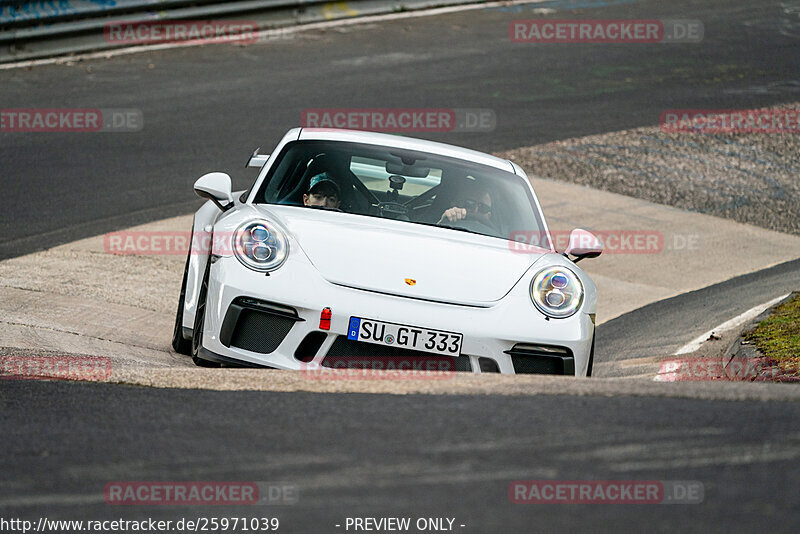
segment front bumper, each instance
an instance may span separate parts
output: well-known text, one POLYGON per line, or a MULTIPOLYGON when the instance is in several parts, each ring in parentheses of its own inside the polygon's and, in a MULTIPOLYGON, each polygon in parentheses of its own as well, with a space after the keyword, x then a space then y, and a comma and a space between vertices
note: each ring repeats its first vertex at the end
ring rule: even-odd
POLYGON ((350 317, 354 316, 463 334, 462 355, 469 359, 469 368, 475 373, 487 368, 485 357, 493 361, 500 373, 515 374, 515 360, 520 371, 520 350, 532 347, 552 347, 555 357, 571 356, 571 362, 565 362, 561 373, 555 365, 537 371, 528 364, 524 372, 549 372, 585 376, 594 332, 593 318, 582 310, 567 319, 548 319, 537 310, 531 302, 525 280, 520 281, 504 298, 487 308, 424 301, 339 286, 326 281, 309 262, 289 259, 281 268, 267 275, 246 269, 232 256, 216 258, 211 265, 201 357, 225 363, 298 370, 308 365, 320 365, 340 335, 346 338, 350 317), (245 349, 230 342, 230 313, 241 301, 242 296, 274 304, 277 309, 296 314, 296 318, 269 353, 245 349), (322 339, 313 357, 300 359, 296 356, 299 346, 312 331, 322 339), (319 330, 320 314, 325 307, 331 308, 332 314, 329 331, 319 330))

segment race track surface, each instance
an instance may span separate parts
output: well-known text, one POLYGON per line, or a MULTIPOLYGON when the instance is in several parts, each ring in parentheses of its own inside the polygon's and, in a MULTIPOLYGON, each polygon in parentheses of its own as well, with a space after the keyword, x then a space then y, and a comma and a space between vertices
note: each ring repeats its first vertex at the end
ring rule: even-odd
POLYGON ((181 391, 107 385, 13 384, 0 390, 6 453, 0 461, 4 478, 0 498, 4 516, 34 517, 46 513, 48 519, 170 519, 208 517, 278 517, 284 532, 343 532, 346 517, 455 517, 455 532, 647 531, 654 532, 762 531, 795 533, 800 524, 796 511, 796 465, 800 455, 800 437, 791 422, 800 416, 798 403, 756 403, 625 397, 534 396, 530 397, 387 395, 181 391), (106 483, 129 480, 238 480, 279 482, 296 487, 300 498, 295 504, 268 506, 113 506, 105 503, 103 491, 106 483), (508 486, 514 480, 675 480, 702 481, 705 497, 701 504, 659 505, 513 504, 508 499, 508 486))

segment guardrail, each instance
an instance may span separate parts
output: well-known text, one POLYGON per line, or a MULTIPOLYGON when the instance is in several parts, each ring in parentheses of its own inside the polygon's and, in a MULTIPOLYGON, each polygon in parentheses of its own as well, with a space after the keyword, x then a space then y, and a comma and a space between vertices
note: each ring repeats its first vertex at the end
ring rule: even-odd
POLYGON ((0 0, 0 63, 118 48, 125 45, 109 42, 103 38, 103 29, 109 22, 123 20, 127 23, 188 20, 222 20, 246 16, 248 20, 257 23, 259 30, 277 28, 312 22, 359 16, 483 2, 488 0, 352 0, 348 2, 332 2, 328 0, 232 0, 228 1, 198 0, 34 0, 18 1, 0 0))
POLYGON ((27 23, 46 22, 51 23, 61 19, 77 17, 95 16, 123 9, 139 9, 173 5, 188 4, 189 0, 129 0, 125 1, 107 0, 99 0, 35 1, 31 0, 23 1, 0 0, 0 27, 7 25, 18 25, 27 23))

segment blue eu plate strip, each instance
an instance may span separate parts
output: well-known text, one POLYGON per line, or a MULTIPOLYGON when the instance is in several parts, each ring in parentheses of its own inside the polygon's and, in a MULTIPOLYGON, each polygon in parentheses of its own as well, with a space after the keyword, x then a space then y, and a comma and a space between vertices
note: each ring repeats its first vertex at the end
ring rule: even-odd
POLYGON ((357 317, 351 317, 350 319, 348 331, 348 339, 357 340, 360 328, 360 323, 361 319, 357 317))

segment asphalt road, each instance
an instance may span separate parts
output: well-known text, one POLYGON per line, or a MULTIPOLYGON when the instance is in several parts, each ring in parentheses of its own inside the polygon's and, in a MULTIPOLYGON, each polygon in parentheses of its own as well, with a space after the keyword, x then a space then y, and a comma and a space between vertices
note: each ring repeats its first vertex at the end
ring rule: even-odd
POLYGON ((171 50, 62 65, 0 71, 0 98, 3 108, 127 108, 142 111, 145 126, 137 133, 0 133, 0 174, 4 200, 0 225, 0 259, 175 214, 191 212, 198 204, 190 186, 201 174, 214 170, 228 171, 242 188, 254 177, 241 166, 255 147, 271 148, 288 128, 298 125, 304 108, 485 108, 495 111, 497 127, 493 132, 415 134, 487 151, 501 150, 548 141, 657 123, 664 108, 738 108, 772 104, 798 99, 800 63, 793 19, 778 1, 729 0, 660 2, 656 0, 557 0, 531 6, 514 6, 308 33, 292 40, 268 42, 244 47, 223 45, 171 50), (552 18, 600 18, 697 19, 703 22, 705 38, 701 44, 536 45, 511 43, 507 33, 510 20, 544 16, 552 18), (532 12, 533 7, 551 9, 547 16, 532 12))
POLYGON ((771 268, 731 279, 722 283, 650 304, 604 323, 597 328, 596 349, 597 361, 608 362, 639 358, 669 356, 701 333, 706 332, 760 304, 764 303, 800 288, 800 259, 777 265, 771 268))
POLYGON ((208 517, 279 517, 282 532, 344 532, 346 517, 455 517, 455 532, 647 531, 652 532, 796 532, 799 527, 797 463, 800 458, 800 435, 794 422, 800 415, 798 403, 754 403, 630 397, 529 396, 525 397, 390 395, 183 391, 96 384, 0 382, 0 431, 2 435, 0 517, 29 519, 170 519, 208 517), (508 486, 514 480, 662 480, 699 481, 704 487, 703 503, 678 505, 516 504, 509 502, 508 486), (103 489, 109 482, 146 481, 276 481, 298 488, 299 501, 280 506, 114 506, 104 502, 103 489))

